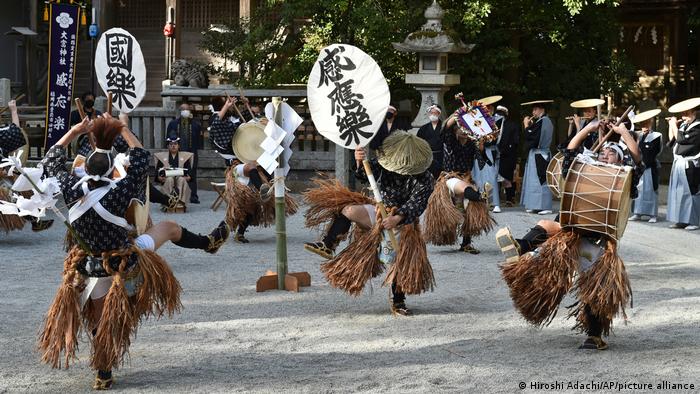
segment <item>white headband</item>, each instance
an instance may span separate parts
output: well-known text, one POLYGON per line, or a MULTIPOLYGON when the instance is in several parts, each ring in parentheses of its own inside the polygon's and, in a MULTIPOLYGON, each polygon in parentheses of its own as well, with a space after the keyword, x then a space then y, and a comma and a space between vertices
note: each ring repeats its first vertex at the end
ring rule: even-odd
POLYGON ((619 159, 622 160, 624 157, 624 153, 623 148, 620 144, 612 142, 605 142, 603 146, 604 148, 608 148, 614 150, 617 154, 619 159))
POLYGON ((433 110, 435 110, 439 112, 441 114, 442 111, 441 110, 438 106, 434 104, 429 107, 428 106, 427 112, 429 112, 433 110))

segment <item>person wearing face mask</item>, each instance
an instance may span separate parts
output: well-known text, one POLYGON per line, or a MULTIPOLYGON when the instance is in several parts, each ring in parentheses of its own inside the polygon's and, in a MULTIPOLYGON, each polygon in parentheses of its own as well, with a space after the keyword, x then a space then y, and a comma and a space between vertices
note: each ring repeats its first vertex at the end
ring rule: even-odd
POLYGON ((389 135, 395 131, 400 129, 404 129, 399 123, 396 118, 397 116, 397 109, 392 105, 390 105, 387 111, 386 118, 384 122, 383 122, 374 138, 370 141, 369 145, 370 149, 377 150, 382 146, 383 142, 389 135))
POLYGON ((690 231, 698 230, 700 223, 700 119, 698 119, 698 107, 700 107, 700 96, 673 105, 667 110, 673 114, 681 114, 680 121, 674 116, 669 119, 669 146, 673 149, 674 159, 669 182, 667 219, 673 223, 671 228, 684 228, 690 231))
MULTIPOLYGON (((85 114, 89 117, 89 119, 93 120, 103 113, 100 111, 94 108, 95 100, 95 96, 91 91, 87 91, 81 95, 81 100, 85 114)), ((82 120, 79 111, 76 109, 71 112, 70 119, 70 125, 71 127, 81 122, 82 120)))
POLYGON ((180 107, 180 111, 179 116, 168 124, 167 131, 168 135, 176 135, 180 140, 180 151, 193 153, 192 164, 192 168, 190 172, 190 179, 188 183, 191 193, 189 201, 194 204, 199 204, 199 200, 197 192, 197 177, 198 151, 202 146, 201 125, 199 121, 193 118, 192 109, 190 104, 183 102, 180 107))
POLYGON ((428 108, 428 114, 429 122, 422 126, 418 131, 417 136, 428 142, 433 153, 433 160, 429 169, 429 171, 436 180, 439 176, 443 166, 443 144, 441 136, 442 126, 442 122, 440 118, 441 113, 441 109, 439 105, 433 105, 428 108))
MULTIPOLYGON (((92 91, 87 91, 81 95, 81 100, 85 114, 89 119, 93 120, 103 113, 100 111, 94 108, 95 100, 95 96, 92 91)), ((92 151, 87 138, 84 134, 77 139, 78 155, 86 156, 92 151)), ((70 127, 74 126, 82 121, 80 112, 76 109, 71 112, 70 119, 70 127)))

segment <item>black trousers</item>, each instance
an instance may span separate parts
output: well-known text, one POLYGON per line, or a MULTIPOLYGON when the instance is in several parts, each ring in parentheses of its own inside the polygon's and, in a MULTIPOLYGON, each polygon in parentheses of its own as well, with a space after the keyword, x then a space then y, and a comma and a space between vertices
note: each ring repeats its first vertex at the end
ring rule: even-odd
POLYGON ((197 176, 198 158, 198 154, 196 150, 192 152, 193 154, 192 164, 189 173, 191 178, 188 184, 191 190, 191 195, 190 202, 194 201, 199 199, 197 192, 198 189, 197 184, 197 176))
POLYGON ((586 320, 588 321, 588 327, 586 327, 587 333, 590 336, 596 336, 600 337, 602 333, 602 324, 598 316, 592 313, 590 308, 587 304, 584 308, 584 312, 586 316, 586 320))
POLYGON ((401 303, 405 301, 405 294, 402 292, 397 291, 397 287, 396 282, 392 282, 391 289, 392 295, 392 299, 393 303, 401 303))

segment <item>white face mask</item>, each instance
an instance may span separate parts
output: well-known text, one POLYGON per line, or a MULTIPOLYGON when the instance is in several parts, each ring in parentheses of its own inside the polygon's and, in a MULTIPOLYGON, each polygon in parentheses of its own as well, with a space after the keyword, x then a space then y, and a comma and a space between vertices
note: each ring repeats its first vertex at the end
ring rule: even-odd
POLYGON ((429 115, 428 117, 431 122, 435 122, 439 120, 439 116, 435 115, 429 115))
POLYGON ((190 111, 191 110, 182 110, 181 113, 181 117, 184 118, 190 118, 192 115, 190 111))

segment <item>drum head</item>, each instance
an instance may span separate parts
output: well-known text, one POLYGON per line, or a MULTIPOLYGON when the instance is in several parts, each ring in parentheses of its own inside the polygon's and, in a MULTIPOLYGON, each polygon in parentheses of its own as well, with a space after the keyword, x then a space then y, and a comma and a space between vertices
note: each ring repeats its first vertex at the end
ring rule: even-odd
POLYGON ((240 126, 235 133, 232 142, 232 146, 234 153, 238 159, 245 163, 249 163, 258 160, 264 151, 260 146, 266 137, 263 125, 257 122, 253 123, 246 123, 240 126))
POLYGON ((560 184, 562 171, 563 155, 560 151, 550 161, 546 170, 546 178, 548 186, 550 190, 555 198, 560 198, 561 196, 560 184))

